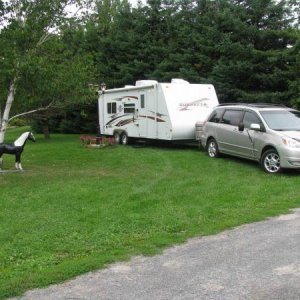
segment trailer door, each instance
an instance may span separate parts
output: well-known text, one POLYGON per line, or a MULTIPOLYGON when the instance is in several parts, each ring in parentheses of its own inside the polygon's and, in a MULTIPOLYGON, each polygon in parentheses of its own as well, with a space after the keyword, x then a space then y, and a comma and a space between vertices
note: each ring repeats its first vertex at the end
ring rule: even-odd
POLYGON ((147 139, 148 127, 147 129, 148 124, 147 119, 148 118, 146 106, 147 106, 146 96, 145 91, 142 91, 140 95, 139 100, 140 108, 137 114, 138 116, 138 117, 139 136, 147 139))

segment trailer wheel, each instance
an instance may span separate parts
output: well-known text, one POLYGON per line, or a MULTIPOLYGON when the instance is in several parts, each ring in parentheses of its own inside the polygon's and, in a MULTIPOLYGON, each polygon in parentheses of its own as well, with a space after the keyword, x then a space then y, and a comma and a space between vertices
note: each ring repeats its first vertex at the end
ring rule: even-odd
POLYGON ((121 139, 121 144, 124 145, 128 145, 129 144, 129 140, 128 135, 124 132, 123 134, 122 132, 121 139))
POLYGON ((121 142, 121 136, 119 132, 114 132, 114 139, 116 144, 120 144, 121 142))

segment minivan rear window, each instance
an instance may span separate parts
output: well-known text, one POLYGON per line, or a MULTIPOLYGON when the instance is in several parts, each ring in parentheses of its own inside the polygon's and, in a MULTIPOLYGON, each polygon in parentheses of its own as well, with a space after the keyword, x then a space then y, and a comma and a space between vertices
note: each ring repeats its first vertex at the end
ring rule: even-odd
POLYGON ((208 120, 210 122, 217 123, 219 122, 224 111, 224 109, 217 109, 219 108, 215 109, 211 115, 208 120))

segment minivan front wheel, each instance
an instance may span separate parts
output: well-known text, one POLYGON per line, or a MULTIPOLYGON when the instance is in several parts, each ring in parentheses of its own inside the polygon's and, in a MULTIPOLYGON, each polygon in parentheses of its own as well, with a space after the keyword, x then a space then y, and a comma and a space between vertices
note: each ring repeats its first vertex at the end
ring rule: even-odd
POLYGON ((207 146, 207 150, 208 154, 211 158, 215 158, 220 156, 219 150, 218 149, 218 145, 216 141, 214 140, 216 139, 211 138, 208 142, 207 146))
POLYGON ((261 161, 262 168, 268 173, 277 173, 281 171, 280 161, 280 157, 278 153, 275 149, 269 149, 263 153, 261 161))

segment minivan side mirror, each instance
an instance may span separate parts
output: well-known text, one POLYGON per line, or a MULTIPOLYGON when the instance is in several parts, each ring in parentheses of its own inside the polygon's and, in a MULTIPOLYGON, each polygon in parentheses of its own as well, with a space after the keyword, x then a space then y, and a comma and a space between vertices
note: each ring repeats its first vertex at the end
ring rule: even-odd
POLYGON ((254 130, 255 131, 261 131, 261 126, 258 124, 254 123, 250 125, 250 129, 254 130))
POLYGON ((243 125, 245 124, 241 123, 238 125, 238 129, 240 132, 244 131, 245 126, 243 125))

